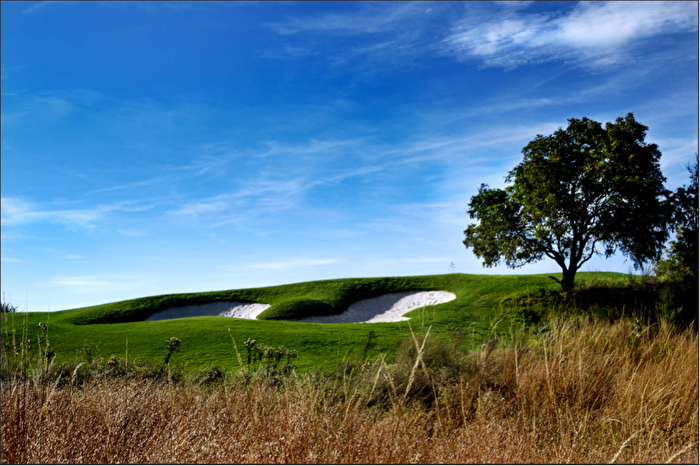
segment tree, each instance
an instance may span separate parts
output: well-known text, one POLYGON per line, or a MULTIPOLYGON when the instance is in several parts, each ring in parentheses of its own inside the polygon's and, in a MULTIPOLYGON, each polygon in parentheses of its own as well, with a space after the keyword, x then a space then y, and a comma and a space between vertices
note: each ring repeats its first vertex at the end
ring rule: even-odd
POLYGON ((670 296, 667 297, 667 303, 674 307, 682 308, 682 318, 688 321, 697 319, 698 309, 698 272, 700 265, 698 257, 699 223, 698 188, 698 155, 696 152, 694 166, 688 164, 687 169, 690 175, 690 185, 678 188, 671 198, 672 214, 670 220, 670 226, 676 233, 676 241, 671 241, 666 253, 666 258, 655 264, 655 271, 657 275, 669 283, 670 296))
POLYGON ((471 198, 468 215, 478 223, 467 226, 463 243, 482 259, 484 266, 491 267, 503 261, 512 269, 547 257, 555 261, 562 269, 562 280, 552 277, 567 291, 573 289, 576 271, 596 254, 609 257, 619 251, 632 260, 636 268, 641 268, 645 262, 658 260, 668 235, 668 196, 659 164, 661 154, 656 145, 644 143, 647 127, 637 122, 631 113, 603 127, 599 123, 586 118, 570 119, 567 129, 560 128, 549 136, 538 135, 523 149, 524 159, 506 176, 506 182, 511 184, 504 189, 492 189, 483 183, 477 194, 471 198))

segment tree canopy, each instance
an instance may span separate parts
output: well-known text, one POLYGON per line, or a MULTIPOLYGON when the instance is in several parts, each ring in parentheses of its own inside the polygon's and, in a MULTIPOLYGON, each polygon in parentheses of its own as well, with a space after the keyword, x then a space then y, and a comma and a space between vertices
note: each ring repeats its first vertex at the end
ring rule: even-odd
POLYGON ((655 273, 661 278, 667 281, 670 292, 666 297, 666 304, 675 309, 681 308, 682 312, 679 317, 687 322, 695 320, 697 326, 698 310, 698 271, 700 264, 698 256, 699 226, 698 179, 698 155, 696 152, 694 165, 688 165, 687 169, 690 175, 690 184, 679 188, 671 197, 671 212, 670 225, 676 234, 676 240, 670 242, 666 257, 655 265, 655 273))
POLYGON ((619 251, 633 261, 635 268, 641 268, 645 262, 658 260, 668 235, 668 195, 659 164, 661 154, 656 144, 645 143, 647 127, 637 122, 630 114, 604 126, 588 118, 570 119, 567 129, 560 128, 549 136, 538 135, 523 150, 524 160, 507 174, 506 182, 511 184, 504 189, 492 189, 483 183, 477 194, 471 198, 468 215, 478 222, 467 227, 463 243, 489 268, 503 262, 512 269, 547 257, 555 261, 562 269, 562 280, 556 279, 566 291, 573 287, 576 271, 596 254, 609 257, 619 251))

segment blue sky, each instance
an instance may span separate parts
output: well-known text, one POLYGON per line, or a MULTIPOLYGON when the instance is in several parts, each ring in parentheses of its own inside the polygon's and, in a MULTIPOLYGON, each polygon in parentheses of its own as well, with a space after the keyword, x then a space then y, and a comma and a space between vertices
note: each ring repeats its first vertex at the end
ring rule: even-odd
MULTIPOLYGON (((522 160, 522 148, 538 134, 550 134, 573 118, 587 117, 604 123, 633 112, 637 120, 649 127, 646 142, 658 144, 669 190, 688 183, 686 167, 698 149, 698 2, 527 3, 405 3, 391 2, 267 3, 1 2, 1 101, 2 287, 6 299, 30 311, 57 310, 157 294, 244 288, 332 278, 438 274, 456 272, 471 273, 560 273, 553 261, 543 261, 520 269, 486 268, 462 244, 469 200, 481 183, 502 188, 507 172, 522 160)), ((591 260, 582 270, 631 271, 631 262, 618 257, 591 260)))

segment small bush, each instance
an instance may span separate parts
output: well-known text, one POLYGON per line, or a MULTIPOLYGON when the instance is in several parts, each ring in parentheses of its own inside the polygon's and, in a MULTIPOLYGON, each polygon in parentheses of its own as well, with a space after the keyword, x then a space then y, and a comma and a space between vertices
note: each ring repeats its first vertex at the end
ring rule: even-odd
POLYGON ((11 303, 5 302, 3 301, 0 305, 0 312, 5 313, 13 313, 18 312, 19 307, 15 306, 14 307, 11 303))
POLYGON ((278 320, 297 319, 305 317, 331 315, 339 314, 332 306, 325 302, 313 299, 303 298, 294 298, 278 303, 272 306, 258 316, 259 319, 278 320))
POLYGON ((213 365, 203 370, 196 378, 196 385, 200 386, 203 385, 210 385, 223 382, 225 380, 226 376, 225 370, 219 366, 213 365))
POLYGON ((518 326, 530 326, 537 325, 547 319, 552 312, 557 310, 570 302, 570 293, 565 293, 558 287, 553 287, 541 288, 533 290, 529 289, 524 290, 514 293, 501 301, 499 305, 500 311, 500 317, 505 319, 513 325, 518 326))

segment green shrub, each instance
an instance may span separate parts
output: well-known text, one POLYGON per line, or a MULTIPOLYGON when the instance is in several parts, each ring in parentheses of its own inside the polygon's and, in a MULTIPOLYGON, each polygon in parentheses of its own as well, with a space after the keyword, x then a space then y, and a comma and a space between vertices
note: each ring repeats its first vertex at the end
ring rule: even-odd
POLYGON ((570 302, 570 293, 562 292, 559 287, 544 287, 535 290, 527 289, 516 292, 505 298, 499 303, 500 313, 500 317, 509 320, 511 325, 522 326, 538 325, 547 319, 549 313, 555 312, 561 307, 570 302))
POLYGON ((259 319, 272 320, 279 320, 296 319, 305 317, 329 315, 334 315, 343 312, 335 309, 327 303, 319 300, 304 298, 293 298, 276 304, 272 306, 258 316, 259 319))
POLYGON ((14 306, 10 303, 6 302, 3 301, 0 305, 0 312, 5 313, 11 313, 18 312, 18 307, 14 306))

